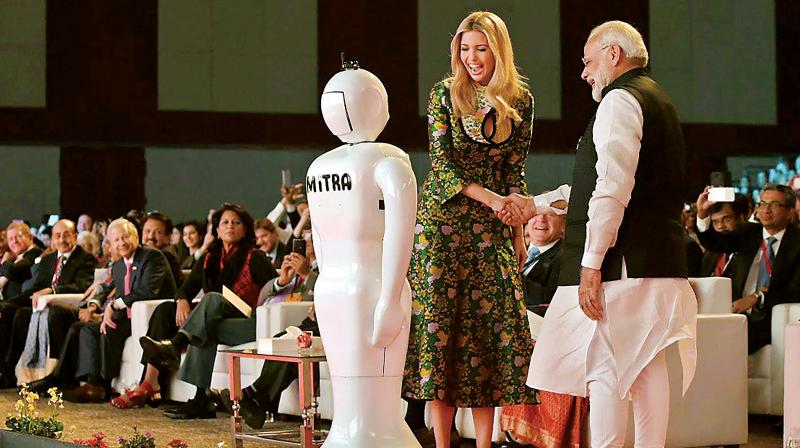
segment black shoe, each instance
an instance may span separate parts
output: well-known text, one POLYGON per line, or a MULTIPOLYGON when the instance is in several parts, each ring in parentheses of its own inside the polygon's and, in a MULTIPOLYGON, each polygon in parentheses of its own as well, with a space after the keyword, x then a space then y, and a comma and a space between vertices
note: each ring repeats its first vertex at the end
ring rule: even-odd
POLYGON ((140 338, 140 343, 147 358, 149 363, 157 367, 172 371, 177 370, 180 364, 180 351, 169 340, 161 341, 156 341, 146 335, 140 338))
POLYGON ((46 393, 50 388, 54 387, 58 387, 58 382, 53 375, 47 375, 45 377, 27 384, 27 389, 32 392, 35 392, 41 394, 46 393))
MULTIPOLYGON (((259 430, 263 428, 267 416, 267 412, 259 406, 255 400, 244 397, 238 402, 240 407, 239 413, 249 427, 255 430, 259 430)), ((212 396, 218 399, 224 409, 229 415, 233 414, 232 408, 233 403, 230 397, 230 392, 228 388, 217 392, 212 396)))
POLYGON ((216 411, 214 403, 208 399, 197 399, 193 398, 187 402, 175 408, 166 410, 162 413, 167 417, 174 419, 207 419, 216 418, 216 411))

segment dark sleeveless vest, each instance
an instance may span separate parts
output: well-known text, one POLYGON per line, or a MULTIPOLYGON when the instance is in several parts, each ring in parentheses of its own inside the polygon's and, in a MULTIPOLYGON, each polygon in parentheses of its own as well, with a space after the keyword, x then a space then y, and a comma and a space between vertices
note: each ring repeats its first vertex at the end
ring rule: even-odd
MULTIPOLYGON (((624 89, 635 97, 641 106, 643 114, 643 134, 632 194, 617 235, 615 246, 608 249, 602 265, 602 281, 613 281, 621 278, 623 257, 629 278, 685 278, 687 274, 686 256, 680 217, 685 170, 685 153, 683 137, 678 118, 670 99, 643 67, 625 72, 602 91, 604 96, 613 89, 624 89)), ((586 224, 588 220, 588 204, 597 180, 596 164, 597 155, 593 140, 592 130, 595 120, 593 116, 578 144, 573 174, 573 182, 566 228, 559 281, 560 285, 578 285, 586 235, 586 224)))

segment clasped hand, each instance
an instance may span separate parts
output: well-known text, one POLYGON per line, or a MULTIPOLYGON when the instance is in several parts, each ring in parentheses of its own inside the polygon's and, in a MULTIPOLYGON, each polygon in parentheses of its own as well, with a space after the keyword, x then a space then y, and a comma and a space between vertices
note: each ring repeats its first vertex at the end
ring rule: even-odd
POLYGON ((511 226, 518 226, 524 224, 536 215, 536 209, 531 197, 527 197, 516 193, 512 193, 507 196, 499 196, 497 201, 491 205, 496 216, 505 224, 511 226))

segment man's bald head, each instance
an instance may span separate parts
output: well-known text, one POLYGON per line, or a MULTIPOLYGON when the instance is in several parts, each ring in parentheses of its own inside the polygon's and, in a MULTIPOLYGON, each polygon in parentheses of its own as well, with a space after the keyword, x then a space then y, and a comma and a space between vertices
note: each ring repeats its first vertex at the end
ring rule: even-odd
POLYGON ((77 244, 77 235, 76 226, 73 221, 66 219, 61 219, 53 227, 51 233, 51 246, 61 254, 72 252, 77 244))

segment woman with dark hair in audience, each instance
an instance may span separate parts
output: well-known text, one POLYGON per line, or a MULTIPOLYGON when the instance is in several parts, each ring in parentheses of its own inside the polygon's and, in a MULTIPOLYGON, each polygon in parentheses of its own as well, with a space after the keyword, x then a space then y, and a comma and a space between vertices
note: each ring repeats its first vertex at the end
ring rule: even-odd
POLYGON ((177 223, 173 225, 170 235, 169 243, 174 249, 178 263, 182 265, 183 261, 188 257, 189 253, 188 249, 184 243, 183 238, 183 229, 185 225, 184 223, 177 223))
POLYGON ((187 250, 187 256, 182 260, 181 269, 192 269, 196 261, 201 259, 206 252, 210 243, 215 239, 207 234, 205 226, 196 221, 185 222, 182 231, 182 242, 187 250))
POLYGON ((160 399, 159 371, 174 370, 179 367, 181 351, 188 348, 186 359, 179 371, 179 378, 198 387, 194 399, 176 408, 164 412, 168 417, 182 419, 215 417, 215 406, 205 392, 210 386, 217 344, 237 345, 255 340, 255 312, 248 317, 221 295, 223 285, 234 292, 253 309, 257 303, 259 293, 264 284, 278 274, 263 252, 255 247, 254 223, 250 214, 240 206, 225 203, 212 215, 212 233, 215 238, 202 260, 197 262, 178 292, 175 302, 166 302, 158 306, 150 320, 147 336, 140 339, 144 352, 142 363, 146 363, 144 379, 137 388, 122 395, 111 402, 115 407, 124 408, 140 406, 152 399, 160 399), (205 293, 199 304, 190 314, 190 302, 202 288, 205 293))

